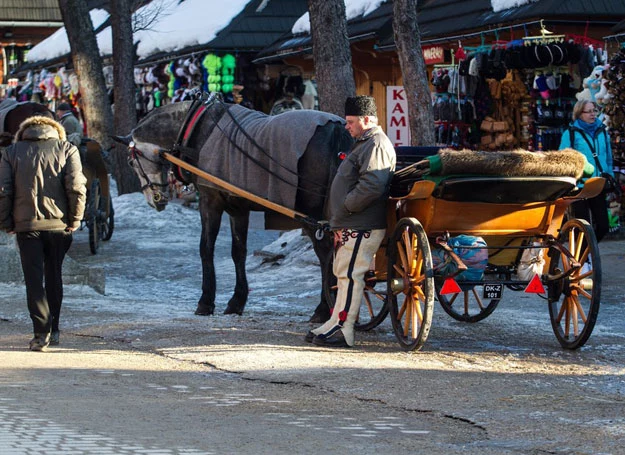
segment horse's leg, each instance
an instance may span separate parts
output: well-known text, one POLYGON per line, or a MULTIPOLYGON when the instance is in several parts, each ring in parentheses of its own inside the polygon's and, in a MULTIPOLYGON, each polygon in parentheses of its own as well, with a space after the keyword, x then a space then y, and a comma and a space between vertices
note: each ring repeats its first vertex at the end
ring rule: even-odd
POLYGON ((199 197, 199 204, 202 226, 199 250, 202 264, 202 295, 198 303, 195 315, 213 315, 215 307, 216 281, 214 262, 214 252, 216 239, 219 232, 223 210, 221 207, 215 204, 215 198, 212 197, 209 190, 200 186, 199 197))
POLYGON ((322 275, 322 283, 320 301, 309 321, 313 323, 324 323, 331 317, 331 307, 324 292, 325 284, 331 277, 327 275, 327 271, 325 265, 330 258, 330 255, 333 254, 333 242, 330 235, 326 234, 321 241, 315 238, 315 230, 304 226, 303 231, 308 235, 312 242, 314 250, 320 262, 322 275))
POLYGON ((224 314, 242 314, 247 301, 249 291, 246 273, 247 240, 249 221, 249 211, 245 210, 234 215, 230 214, 230 221, 232 241, 231 256, 234 263, 236 275, 236 283, 234 293, 228 304, 224 314))

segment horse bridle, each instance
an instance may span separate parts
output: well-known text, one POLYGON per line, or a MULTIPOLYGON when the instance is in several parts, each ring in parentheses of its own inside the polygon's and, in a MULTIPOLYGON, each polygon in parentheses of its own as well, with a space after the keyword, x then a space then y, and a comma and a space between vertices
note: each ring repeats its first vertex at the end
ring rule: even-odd
POLYGON ((135 142, 131 141, 128 146, 129 154, 128 162, 132 167, 134 162, 136 163, 139 174, 147 183, 140 188, 142 192, 149 187, 153 194, 153 201, 158 204, 161 200, 162 196, 158 188, 164 188, 169 186, 169 183, 153 183, 145 171, 139 157, 159 166, 167 167, 170 163, 166 160, 165 160, 160 152, 158 154, 158 159, 151 159, 143 152, 137 148, 135 142))

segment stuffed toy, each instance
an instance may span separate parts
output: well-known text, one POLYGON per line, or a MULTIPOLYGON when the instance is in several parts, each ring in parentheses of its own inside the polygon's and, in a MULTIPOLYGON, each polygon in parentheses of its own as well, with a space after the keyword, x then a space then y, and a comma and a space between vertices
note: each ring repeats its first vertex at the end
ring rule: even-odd
POLYGON ((600 65, 595 67, 592 71, 590 75, 583 80, 583 85, 584 89, 580 92, 576 94, 577 101, 583 100, 596 101, 596 96, 601 89, 603 76, 604 66, 600 65))
POLYGON ((601 87, 599 91, 595 96, 597 102, 600 106, 604 106, 609 100, 612 96, 609 92, 608 89, 608 80, 604 78, 601 81, 601 87))

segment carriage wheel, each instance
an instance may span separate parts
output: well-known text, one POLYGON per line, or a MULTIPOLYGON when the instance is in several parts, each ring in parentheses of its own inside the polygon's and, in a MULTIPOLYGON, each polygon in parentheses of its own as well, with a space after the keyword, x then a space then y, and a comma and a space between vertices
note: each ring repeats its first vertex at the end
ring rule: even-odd
POLYGON ((422 347, 428 336, 432 320, 434 296, 434 285, 432 260, 429 242, 422 226, 416 218, 403 218, 397 224, 389 243, 389 261, 388 276, 389 308, 394 331, 403 349, 408 350, 416 350, 422 347))
POLYGON ((582 267, 574 271, 568 276, 560 280, 548 282, 549 310, 552 327, 556 336, 562 347, 569 349, 576 349, 584 345, 592 333, 598 314, 600 303, 602 270, 598 245, 595 234, 589 223, 581 219, 571 219, 563 225, 557 241, 570 252, 571 256, 566 255, 552 247, 550 251, 550 263, 549 274, 571 271, 574 262, 581 263, 582 267))
POLYGON ((483 299, 483 285, 467 285, 459 284, 462 291, 458 293, 441 295, 440 290, 444 282, 436 282, 436 291, 438 300, 445 312, 453 318, 459 321, 472 323, 480 321, 488 317, 495 309, 500 301, 500 299, 483 299))
MULTIPOLYGON (((364 290, 359 315, 354 327, 358 331, 368 331, 373 329, 383 322, 388 314, 388 306, 386 303, 386 287, 385 282, 377 280, 373 277, 369 278, 366 277, 364 290)), ((333 273, 333 255, 330 255, 330 259, 326 265, 326 276, 329 277, 324 285, 324 293, 329 305, 334 308, 337 291, 337 280, 333 273)))
POLYGON ((96 254, 99 246, 100 234, 99 216, 101 195, 99 180, 97 178, 92 181, 88 199, 88 206, 86 212, 88 217, 87 220, 87 225, 89 232, 89 245, 92 254, 96 254))
MULTIPOLYGON (((114 227, 114 210, 112 200, 109 196, 108 201, 108 207, 109 205, 108 215, 101 225, 102 229, 102 240, 107 241, 111 239, 113 233, 114 227)), ((105 210, 104 213, 108 213, 105 210)), ((104 201, 104 196, 103 199, 104 201)))

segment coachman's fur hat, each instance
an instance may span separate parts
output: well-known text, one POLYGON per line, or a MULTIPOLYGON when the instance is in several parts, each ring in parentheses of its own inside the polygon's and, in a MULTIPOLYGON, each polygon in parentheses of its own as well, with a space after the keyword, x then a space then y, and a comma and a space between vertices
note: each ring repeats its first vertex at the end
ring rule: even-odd
POLYGON ((377 116, 377 109, 374 97, 368 96, 362 96, 351 97, 347 98, 345 105, 345 116, 356 116, 360 117, 369 116, 377 116))

